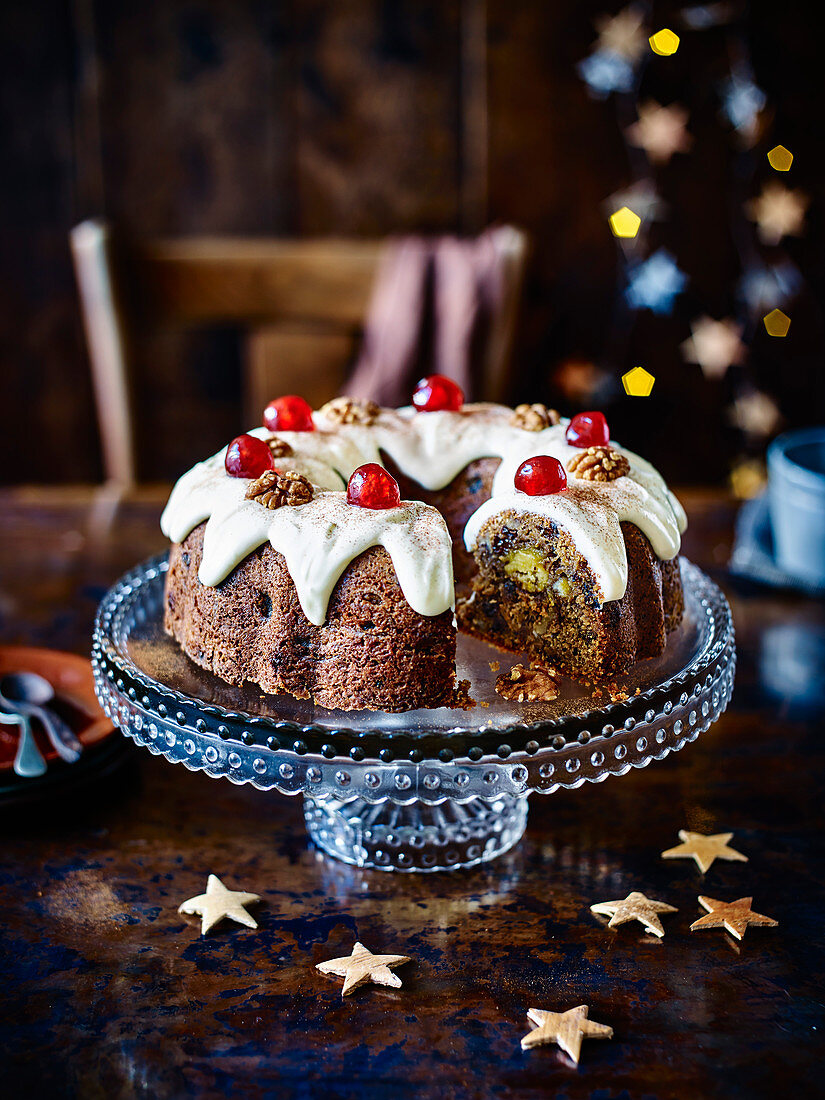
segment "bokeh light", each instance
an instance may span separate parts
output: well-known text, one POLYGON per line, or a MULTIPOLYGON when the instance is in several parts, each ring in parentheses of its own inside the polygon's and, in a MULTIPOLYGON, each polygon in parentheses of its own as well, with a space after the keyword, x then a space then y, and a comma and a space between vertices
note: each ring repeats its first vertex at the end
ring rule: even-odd
POLYGON ((676 53, 680 44, 680 38, 671 30, 666 27, 654 34, 649 39, 649 43, 654 53, 660 56, 670 56, 676 53))
POLYGON ((650 395, 656 378, 651 373, 641 366, 636 366, 622 376, 622 381, 624 389, 629 396, 638 397, 646 397, 650 395))
POLYGON ((641 218, 629 208, 627 206, 623 206, 612 214, 609 219, 609 224, 614 235, 618 238, 635 238, 639 230, 641 223, 641 218))
POLYGON ((777 145, 767 153, 767 158, 772 168, 777 171, 784 172, 788 171, 791 167, 793 160, 793 155, 787 148, 782 145, 777 145))
POLYGON ((776 308, 763 317, 763 322, 766 330, 769 335, 773 337, 786 337, 792 320, 781 310, 776 308))

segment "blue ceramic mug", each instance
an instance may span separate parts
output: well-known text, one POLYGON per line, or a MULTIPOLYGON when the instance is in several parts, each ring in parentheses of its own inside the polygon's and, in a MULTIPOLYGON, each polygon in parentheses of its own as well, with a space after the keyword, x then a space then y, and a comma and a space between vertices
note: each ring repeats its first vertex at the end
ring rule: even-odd
POLYGON ((772 442, 767 451, 768 475, 768 500, 777 564, 787 572, 816 583, 825 584, 825 426, 785 433, 772 442))

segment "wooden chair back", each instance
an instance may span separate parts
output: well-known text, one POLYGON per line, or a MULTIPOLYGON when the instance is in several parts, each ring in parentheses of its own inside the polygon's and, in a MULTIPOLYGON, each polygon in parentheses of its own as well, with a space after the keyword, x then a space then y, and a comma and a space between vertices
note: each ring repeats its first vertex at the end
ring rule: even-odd
MULTIPOLYGON (((132 381, 136 330, 146 323, 190 327, 233 322, 245 331, 243 402, 246 423, 256 423, 261 409, 274 393, 299 392, 316 408, 338 392, 358 345, 383 247, 382 242, 332 239, 277 240, 273 239, 201 238, 149 241, 128 247, 115 238, 106 222, 91 219, 71 231, 71 243, 96 396, 106 479, 126 486, 137 482, 132 381)), ((493 320, 483 375, 483 396, 492 400, 503 396, 527 249, 525 235, 514 228, 505 266, 505 282, 501 310, 493 320)))

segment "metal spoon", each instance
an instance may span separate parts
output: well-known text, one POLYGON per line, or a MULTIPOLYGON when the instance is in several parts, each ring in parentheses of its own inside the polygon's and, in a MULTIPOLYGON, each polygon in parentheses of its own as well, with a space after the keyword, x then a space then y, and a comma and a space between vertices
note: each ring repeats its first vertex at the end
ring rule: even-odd
POLYGON ((23 671, 7 674, 0 679, 0 705, 27 718, 34 717, 40 720, 55 750, 62 759, 70 763, 77 762, 84 748, 66 723, 47 706, 55 697, 54 688, 45 678, 34 672, 23 671))
POLYGON ((0 709, 0 724, 17 726, 20 734, 13 767, 16 774, 22 777, 34 777, 44 774, 48 768, 37 746, 33 736, 28 718, 19 713, 8 714, 0 709))

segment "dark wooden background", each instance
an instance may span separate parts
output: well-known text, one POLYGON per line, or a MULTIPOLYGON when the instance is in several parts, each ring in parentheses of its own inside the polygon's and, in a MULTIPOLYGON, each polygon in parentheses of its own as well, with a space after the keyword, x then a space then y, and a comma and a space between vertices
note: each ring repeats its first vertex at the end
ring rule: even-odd
MULTIPOLYGON (((0 481, 80 481, 101 476, 94 408, 67 244, 68 229, 83 217, 103 214, 131 234, 357 235, 371 237, 412 230, 476 232, 491 220, 511 220, 533 233, 535 246, 513 375, 513 397, 545 398, 571 410, 558 386, 560 365, 575 358, 593 359, 608 371, 613 386, 600 395, 620 439, 654 457, 671 478, 720 480, 742 443, 725 419, 736 377, 710 384, 677 351, 697 313, 727 314, 739 269, 732 224, 749 166, 735 154, 717 116, 716 81, 724 75, 731 38, 725 27, 684 36, 681 51, 667 63, 647 66, 642 96, 683 102, 690 108, 695 150, 654 175, 673 213, 650 240, 673 251, 693 282, 671 320, 641 314, 634 323, 617 305, 621 268, 601 203, 633 178, 613 103, 590 100, 574 68, 593 46, 593 16, 618 9, 615 0, 396 0, 147 0, 140 4, 86 0, 13 0, 3 5, 4 36, 0 194, 0 481), (620 373, 640 361, 659 379, 652 399, 633 403, 617 388, 620 373), (672 445, 692 431, 691 445, 672 445)), ((812 3, 745 4, 738 26, 771 104, 773 126, 756 152, 752 191, 771 175, 763 153, 780 140, 797 155, 790 182, 813 195, 806 238, 763 253, 771 261, 789 255, 807 281, 792 309, 792 337, 782 342, 756 334, 748 371, 779 403, 787 425, 822 419, 822 116, 825 97, 812 3)), ((168 332, 153 337, 141 374, 141 413, 157 443, 144 464, 149 477, 176 476, 182 455, 198 458, 241 428, 237 336, 226 330, 183 340, 168 332)), ((678 6, 655 4, 650 22, 677 25, 678 6)))

